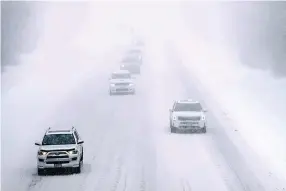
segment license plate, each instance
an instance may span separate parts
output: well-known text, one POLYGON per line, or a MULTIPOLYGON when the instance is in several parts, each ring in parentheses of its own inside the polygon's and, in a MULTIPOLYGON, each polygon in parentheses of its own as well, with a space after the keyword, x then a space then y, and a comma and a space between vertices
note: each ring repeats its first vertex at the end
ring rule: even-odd
POLYGON ((56 168, 58 168, 62 167, 62 164, 54 164, 55 169, 56 168))

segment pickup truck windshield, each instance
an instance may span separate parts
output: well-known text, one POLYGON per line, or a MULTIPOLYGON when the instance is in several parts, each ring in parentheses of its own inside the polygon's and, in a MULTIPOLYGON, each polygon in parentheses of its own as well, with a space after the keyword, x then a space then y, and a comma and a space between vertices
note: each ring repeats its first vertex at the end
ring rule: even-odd
POLYGON ((196 111, 194 112, 199 111, 197 112, 202 111, 202 108, 200 103, 177 103, 174 108, 174 111, 196 111))
POLYGON ((71 134, 48 134, 50 135, 45 135, 43 139, 42 145, 61 145, 74 144, 76 143, 75 140, 74 136, 71 134))

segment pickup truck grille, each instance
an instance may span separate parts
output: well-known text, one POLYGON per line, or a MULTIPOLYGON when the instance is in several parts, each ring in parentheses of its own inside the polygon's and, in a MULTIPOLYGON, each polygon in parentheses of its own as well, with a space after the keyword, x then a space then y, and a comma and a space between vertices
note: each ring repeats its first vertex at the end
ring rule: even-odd
POLYGON ((52 151, 50 152, 49 152, 47 156, 47 160, 50 159, 68 159, 69 157, 68 153, 65 151, 52 151))
POLYGON ((189 120, 194 121, 198 121, 202 118, 200 116, 196 116, 184 117, 180 116, 179 115, 178 120, 183 121, 189 120))

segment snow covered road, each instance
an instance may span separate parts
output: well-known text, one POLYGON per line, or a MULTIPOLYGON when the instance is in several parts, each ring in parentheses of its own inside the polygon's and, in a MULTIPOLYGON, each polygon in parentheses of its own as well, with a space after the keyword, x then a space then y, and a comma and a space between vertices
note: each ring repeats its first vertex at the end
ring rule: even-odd
MULTIPOLYGON (((117 69, 116 65, 106 58, 105 69, 89 71, 89 78, 80 81, 78 85, 61 100, 52 114, 46 115, 44 119, 25 118, 20 120, 34 120, 38 123, 33 127, 28 128, 30 136, 26 135, 17 142, 13 142, 14 147, 10 147, 9 142, 3 146, 2 156, 11 155, 2 159, 2 164, 9 164, 2 172, 2 182, 2 190, 7 191, 61 191, 65 190, 74 191, 158 191, 172 191, 176 190, 195 191, 208 191, 212 190, 223 191, 227 190, 236 191, 268 191, 282 188, 277 185, 262 183, 246 161, 251 160, 243 155, 232 141, 232 137, 225 133, 222 125, 213 113, 218 111, 209 110, 209 129, 207 134, 171 134, 168 127, 168 111, 174 100, 190 97, 204 101, 195 84, 186 79, 187 73, 180 67, 176 54, 172 55, 172 51, 159 43, 148 43, 146 49, 146 53, 141 75, 136 78, 137 95, 119 96, 108 96, 108 78, 111 71, 117 69), (33 142, 29 142, 30 147, 22 146, 48 128, 42 124, 52 124, 56 127, 75 125, 84 140, 84 166, 83 173, 78 175, 68 175, 64 174, 40 177, 36 176, 36 147, 33 148, 33 142), (23 162, 10 165, 8 161, 17 156, 17 154, 21 154, 23 162), (12 152, 8 147, 17 149, 30 148, 26 151, 12 152)), ((18 135, 12 134, 20 127, 11 127, 9 131, 3 126, 4 132, 11 132, 11 140, 15 140, 18 135)), ((3 108, 3 113, 7 112, 9 108, 3 108)), ((17 104, 12 107, 17 108, 17 104)))

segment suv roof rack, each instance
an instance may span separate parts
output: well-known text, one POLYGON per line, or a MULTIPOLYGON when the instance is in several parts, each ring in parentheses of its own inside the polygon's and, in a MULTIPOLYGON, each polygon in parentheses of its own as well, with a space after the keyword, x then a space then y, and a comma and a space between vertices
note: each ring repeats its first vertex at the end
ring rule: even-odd
POLYGON ((50 131, 51 127, 50 127, 46 130, 46 134, 50 131))

